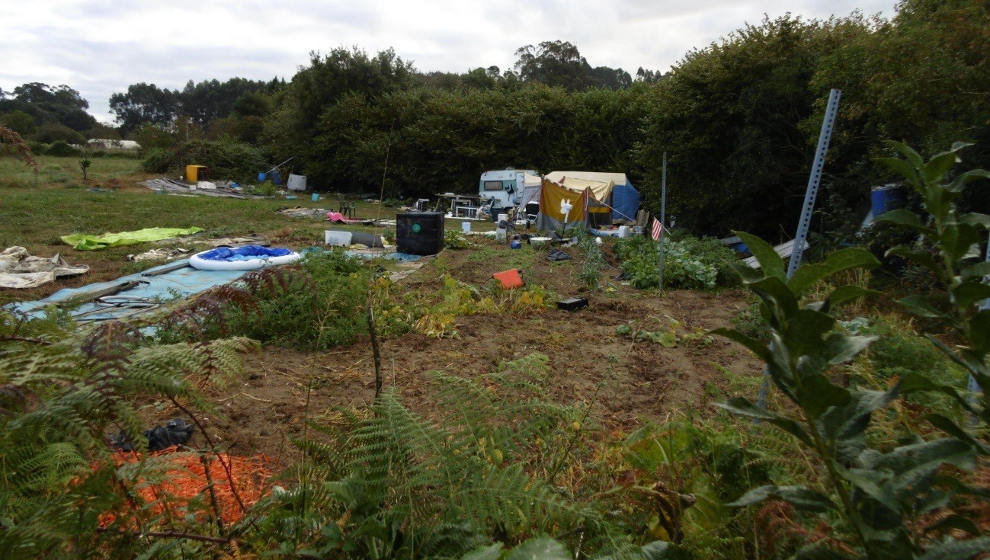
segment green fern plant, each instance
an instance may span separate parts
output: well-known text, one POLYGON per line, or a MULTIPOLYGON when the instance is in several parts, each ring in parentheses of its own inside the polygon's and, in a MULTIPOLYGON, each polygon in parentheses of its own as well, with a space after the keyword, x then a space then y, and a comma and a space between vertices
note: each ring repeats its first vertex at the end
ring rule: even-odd
POLYGON ((0 393, 8 396, 0 413, 0 558, 25 558, 75 556, 100 556, 109 552, 131 556, 148 546, 134 531, 164 526, 133 503, 133 487, 139 477, 149 480, 147 472, 128 474, 133 467, 117 467, 112 460, 108 436, 123 430, 136 442, 142 441, 142 424, 135 407, 139 399, 154 398, 199 403, 195 385, 225 377, 239 369, 238 353, 254 346, 246 339, 220 340, 204 345, 145 346, 142 333, 122 323, 106 323, 80 335, 72 324, 57 320, 28 321, 0 312, 0 393), (133 510, 137 517, 120 517, 112 523, 103 518, 108 511, 133 510))
POLYGON ((547 356, 533 355, 501 365, 497 371, 476 381, 436 372, 428 374, 439 395, 430 419, 421 418, 402 405, 395 390, 384 390, 367 415, 349 415, 341 427, 320 426, 320 440, 298 442, 308 455, 308 463, 293 470, 299 484, 289 490, 272 494, 262 510, 261 549, 278 542, 278 552, 290 556, 377 558, 459 557, 476 549, 494 554, 502 548, 489 543, 519 544, 539 535, 552 535, 585 551, 638 550, 627 535, 597 507, 593 497, 576 495, 551 483, 568 456, 567 443, 589 422, 586 409, 552 403, 545 398, 551 379, 547 356))

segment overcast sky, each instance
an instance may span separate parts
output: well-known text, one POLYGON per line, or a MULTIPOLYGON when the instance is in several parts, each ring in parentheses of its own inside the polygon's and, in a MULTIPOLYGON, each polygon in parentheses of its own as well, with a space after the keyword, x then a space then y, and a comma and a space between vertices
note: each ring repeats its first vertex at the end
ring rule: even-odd
POLYGON ((3 0, 0 5, 0 87, 6 92, 25 82, 71 85, 90 102, 90 112, 102 121, 112 121, 107 98, 136 82, 150 82, 166 88, 182 88, 187 81, 239 77, 268 80, 276 76, 290 79, 299 66, 307 64, 309 51, 328 52, 331 48, 357 46, 372 54, 390 47, 421 71, 464 72, 472 68, 496 65, 504 70, 513 66, 516 48, 546 40, 563 40, 573 42, 592 66, 622 67, 633 75, 638 67, 665 71, 691 49, 703 47, 747 23, 759 24, 765 13, 773 18, 787 12, 809 18, 847 15, 854 10, 891 17, 895 0, 771 0, 762 2, 737 0, 440 0, 429 2, 406 0, 325 1, 281 0, 190 1, 186 0, 3 0))

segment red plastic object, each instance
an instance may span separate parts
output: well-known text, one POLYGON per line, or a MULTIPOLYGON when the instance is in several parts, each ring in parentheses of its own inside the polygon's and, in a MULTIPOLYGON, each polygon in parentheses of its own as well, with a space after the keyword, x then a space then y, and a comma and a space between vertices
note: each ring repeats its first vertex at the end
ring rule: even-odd
POLYGON ((518 269, 510 269, 493 274, 493 278, 499 280, 503 288, 510 289, 521 287, 524 285, 522 278, 521 273, 518 269))

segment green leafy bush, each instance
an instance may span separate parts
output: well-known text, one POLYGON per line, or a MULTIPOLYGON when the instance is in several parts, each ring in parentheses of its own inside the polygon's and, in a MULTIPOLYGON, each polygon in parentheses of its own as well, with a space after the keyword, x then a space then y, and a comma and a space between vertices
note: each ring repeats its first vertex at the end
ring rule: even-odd
MULTIPOLYGON (((723 246, 716 238, 699 238, 685 234, 667 239, 664 251, 664 286, 671 288, 696 289, 713 289, 719 286, 730 286, 736 283, 735 277, 730 271, 730 265, 737 258, 733 251, 723 246)), ((647 288, 659 286, 659 265, 658 244, 647 237, 637 236, 632 238, 620 239, 616 247, 616 252, 622 261, 622 266, 626 277, 635 288, 647 288)))
POLYGON ((65 157, 77 156, 81 154, 81 150, 70 145, 66 142, 62 140, 57 140, 49 145, 45 150, 45 155, 65 157))
POLYGON ((445 230, 444 237, 444 244, 445 248, 457 250, 467 248, 469 245, 467 238, 462 232, 455 230, 445 230))
POLYGON ((846 334, 863 329, 851 321, 839 329, 833 313, 837 305, 869 293, 860 286, 842 286, 828 292, 822 301, 804 301, 814 285, 843 270, 877 266, 880 262, 863 248, 842 249, 816 264, 805 264, 788 278, 783 260, 764 240, 739 232, 762 266, 758 272, 740 264, 736 268, 746 285, 761 301, 761 312, 770 330, 770 341, 757 340, 738 331, 722 329, 715 332, 738 341, 766 362, 766 373, 791 405, 777 410, 737 397, 720 406, 736 414, 764 421, 793 436, 812 452, 823 468, 821 485, 765 485, 751 490, 729 505, 746 506, 770 500, 785 500, 792 508, 831 522, 829 535, 796 551, 796 558, 975 558, 990 550, 990 538, 981 535, 980 519, 971 508, 972 501, 986 501, 986 489, 973 483, 974 473, 990 451, 986 441, 990 376, 986 358, 990 348, 990 311, 977 305, 990 294, 984 279, 990 268, 980 257, 990 215, 959 212, 956 202, 968 182, 990 178, 988 171, 972 169, 945 182, 965 143, 925 160, 905 144, 890 143, 903 157, 884 160, 924 198, 927 217, 902 209, 887 212, 879 220, 907 227, 934 244, 930 250, 900 244, 887 252, 927 268, 946 290, 899 300, 913 315, 939 322, 963 343, 951 347, 932 335, 928 339, 947 357, 966 370, 983 393, 967 398, 961 390, 961 379, 947 379, 933 354, 909 337, 887 332, 889 340, 879 346, 877 367, 899 378, 876 391, 846 383, 836 371, 873 343, 877 337, 846 334), (892 448, 867 436, 876 415, 903 396, 936 393, 971 413, 963 423, 940 407, 923 417, 935 430, 904 426, 909 433, 892 448))
POLYGON ((212 179, 251 180, 258 172, 269 167, 261 150, 250 145, 231 141, 216 141, 194 140, 182 144, 174 149, 150 149, 142 165, 145 171, 155 173, 179 172, 186 164, 194 163, 207 166, 212 179))
POLYGON ((642 289, 659 286, 659 255, 657 251, 657 244, 649 238, 641 236, 636 236, 630 238, 620 239, 615 246, 616 253, 622 262, 622 269, 625 277, 634 287, 642 289))
POLYGON ((367 331, 365 312, 370 286, 371 273, 360 262, 339 251, 309 254, 303 261, 301 268, 271 268, 246 275, 238 284, 219 287, 171 313, 162 321, 158 329, 158 337, 162 341, 197 339, 212 339, 236 334, 258 340, 297 347, 323 349, 352 342, 358 335, 367 331))

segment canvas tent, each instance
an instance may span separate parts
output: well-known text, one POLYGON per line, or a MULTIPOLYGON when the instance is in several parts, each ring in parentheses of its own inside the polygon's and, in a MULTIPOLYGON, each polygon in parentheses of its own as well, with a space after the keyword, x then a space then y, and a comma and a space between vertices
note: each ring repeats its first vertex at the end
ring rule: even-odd
POLYGON ((639 208, 640 194, 629 181, 625 173, 579 171, 555 171, 546 175, 546 179, 556 184, 569 189, 580 191, 589 189, 592 200, 589 206, 589 210, 592 214, 611 213, 607 217, 597 220, 610 223, 620 221, 631 223, 635 221, 635 217, 639 208))
POLYGON ((576 228, 584 229, 587 224, 587 214, 590 197, 590 189, 586 188, 580 192, 566 188, 545 178, 541 186, 539 202, 540 210, 535 223, 536 227, 542 230, 562 232, 567 229, 576 228), (570 212, 563 212, 563 206, 564 201, 571 206, 570 212))

